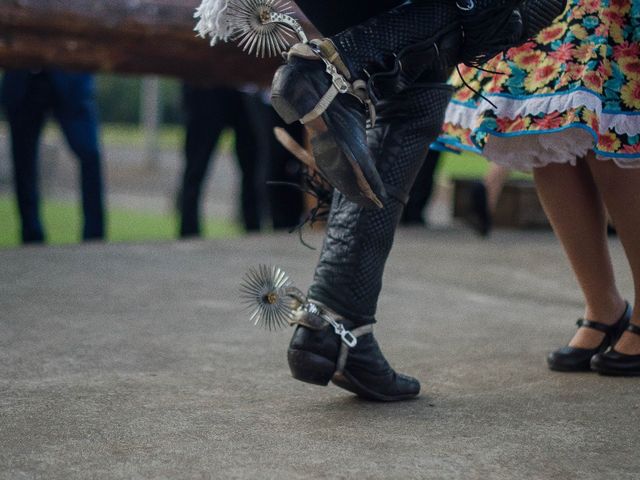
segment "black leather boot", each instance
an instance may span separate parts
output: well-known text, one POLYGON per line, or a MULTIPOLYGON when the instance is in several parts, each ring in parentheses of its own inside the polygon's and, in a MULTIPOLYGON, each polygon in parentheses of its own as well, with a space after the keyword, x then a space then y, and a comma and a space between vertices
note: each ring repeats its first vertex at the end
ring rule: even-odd
MULTIPOLYGON (((372 332, 385 263, 392 246, 395 232, 412 185, 422 165, 430 144, 438 135, 451 94, 450 88, 440 83, 414 85, 388 101, 381 101, 377 126, 369 131, 369 141, 388 194, 382 210, 367 209, 357 205, 338 192, 335 193, 325 240, 313 283, 308 292, 309 299, 317 305, 319 313, 303 314, 299 320, 288 351, 289 364, 294 377, 300 380, 325 386, 329 381, 362 397, 382 401, 402 400, 416 396, 421 388, 418 380, 394 372, 384 357, 372 332), (323 310, 357 338, 357 344, 351 348, 322 317, 323 310)), ((448 76, 443 70, 430 79, 439 82, 448 76)))
POLYGON ((295 321, 297 325, 288 350, 288 361, 292 375, 295 379, 318 385, 325 386, 331 381, 338 386, 369 400, 390 402, 411 399, 420 393, 420 383, 414 378, 395 372, 384 357, 374 336, 372 324, 359 325, 330 311, 326 307, 314 303, 314 313, 306 311, 299 313, 295 321), (329 315, 353 342, 347 343, 323 317, 329 315))
POLYGON ((376 168, 367 140, 366 125, 374 122, 376 105, 381 99, 390 97, 415 81, 423 71, 456 62, 461 39, 461 33, 456 6, 450 1, 433 0, 403 5, 329 38, 296 45, 289 51, 287 63, 277 71, 273 81, 271 98, 274 108, 286 122, 301 121, 309 128, 317 167, 332 186, 353 202, 362 206, 382 208, 385 196, 385 186, 376 168))

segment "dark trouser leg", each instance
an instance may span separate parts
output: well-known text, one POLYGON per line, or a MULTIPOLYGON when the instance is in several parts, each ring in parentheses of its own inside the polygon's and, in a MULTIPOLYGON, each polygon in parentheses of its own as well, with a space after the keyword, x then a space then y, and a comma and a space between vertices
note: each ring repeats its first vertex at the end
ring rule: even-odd
POLYGON ((179 197, 180 223, 180 237, 198 236, 201 234, 200 221, 200 208, 202 188, 212 155, 226 121, 224 103, 226 98, 232 91, 225 89, 204 89, 185 86, 183 99, 186 119, 186 135, 184 148, 185 164, 182 176, 182 183, 179 197))
MULTIPOLYGON (((257 155, 256 161, 260 161, 257 184, 260 197, 267 200, 262 213, 272 220, 273 229, 290 229, 296 227, 300 222, 304 208, 303 195, 295 186, 302 183, 302 173, 300 163, 276 138, 274 134, 274 127, 284 128, 299 144, 304 144, 303 127, 298 123, 286 125, 266 101, 246 101, 253 125, 256 129, 260 146, 255 148, 253 155, 257 155), (269 185, 269 182, 285 182, 290 185, 269 185)), ((254 157, 250 156, 248 160, 252 161, 254 157)))
POLYGON ((425 224, 424 211, 433 193, 434 179, 434 175, 440 158, 441 152, 436 150, 430 150, 411 190, 409 199, 405 207, 402 217, 402 223, 409 224, 425 224))
POLYGON ((8 118, 11 131, 13 174, 14 186, 21 222, 21 237, 23 243, 40 243, 44 241, 44 233, 40 218, 39 204, 40 198, 38 184, 38 156, 40 136, 45 118, 45 109, 43 105, 33 104, 27 100, 26 104, 16 111, 8 112, 8 118))
POLYGON ((103 239, 105 234, 103 180, 98 134, 98 124, 97 109, 94 97, 74 99, 73 103, 67 103, 56 108, 56 115, 69 145, 78 158, 80 166, 81 195, 84 219, 84 223, 82 236, 84 240, 90 240, 103 239))
MULTIPOLYGON (((291 229, 298 225, 304 211, 304 201, 302 193, 294 188, 283 186, 273 186, 268 191, 274 229, 291 229)), ((300 184, 301 180, 300 162, 278 142, 272 133, 269 142, 270 148, 270 165, 268 179, 274 181, 280 181, 295 184, 300 184)), ((269 114, 270 126, 278 126, 284 128, 299 145, 304 143, 303 125, 297 124, 285 125, 271 108, 269 114)))
POLYGON ((262 221, 263 209, 266 204, 266 171, 268 160, 268 155, 266 143, 267 135, 260 132, 264 126, 259 123, 259 111, 265 106, 257 95, 252 95, 239 92, 234 92, 232 99, 233 119, 233 125, 236 136, 236 152, 242 175, 241 190, 241 207, 244 226, 246 231, 251 232, 260 231, 262 221))
POLYGON ((307 294, 312 301, 336 313, 344 326, 358 336, 357 346, 347 349, 338 337, 327 327, 314 328, 314 322, 301 323, 295 331, 288 353, 289 364, 295 378, 312 383, 324 384, 330 379, 337 385, 364 397, 384 401, 402 400, 417 395, 420 389, 419 381, 395 372, 384 357, 369 325, 373 323, 381 287, 384 267, 393 243, 395 231, 410 190, 421 167, 430 144, 439 133, 451 92, 449 88, 441 84, 424 84, 415 86, 380 106, 380 120, 376 127, 368 132, 370 144, 389 195, 382 210, 365 209, 345 199, 343 195, 335 193, 325 241, 312 285, 307 294))

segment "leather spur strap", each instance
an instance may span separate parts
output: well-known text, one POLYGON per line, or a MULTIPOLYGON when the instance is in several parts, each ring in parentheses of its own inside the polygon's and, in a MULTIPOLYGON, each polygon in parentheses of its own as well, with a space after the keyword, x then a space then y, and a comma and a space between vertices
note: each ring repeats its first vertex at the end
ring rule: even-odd
POLYGON ((349 94, 358 99, 368 110, 371 122, 375 124, 375 108, 368 94, 366 82, 358 79, 351 81, 352 76, 332 41, 328 39, 321 40, 313 40, 307 43, 298 43, 289 50, 286 58, 297 57, 312 60, 320 60, 324 62, 326 67, 326 72, 331 78, 331 85, 313 109, 303 116, 299 121, 303 124, 309 123, 322 115, 339 94, 349 94))

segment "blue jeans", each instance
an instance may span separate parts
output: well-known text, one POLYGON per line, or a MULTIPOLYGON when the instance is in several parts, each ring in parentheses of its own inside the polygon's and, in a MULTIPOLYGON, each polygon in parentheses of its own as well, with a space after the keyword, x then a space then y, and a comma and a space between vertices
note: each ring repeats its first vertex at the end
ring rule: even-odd
MULTIPOLYGON (((103 185, 98 135, 97 109, 91 88, 78 89, 73 95, 62 95, 56 88, 62 75, 58 75, 56 86, 51 80, 48 73, 42 72, 30 75, 25 79, 24 72, 16 73, 22 82, 27 81, 28 85, 16 85, 13 71, 5 75, 3 97, 12 98, 12 90, 20 88, 22 93, 20 101, 5 106, 11 131, 12 153, 14 176, 14 184, 21 221, 23 243, 34 243, 43 242, 45 237, 40 217, 39 205, 40 201, 38 174, 38 159, 40 138, 47 115, 52 111, 70 147, 79 160, 80 172, 81 193, 84 221, 82 236, 84 240, 100 239, 104 238, 104 214, 103 185)), ((84 74, 68 74, 76 77, 84 74)), ((91 77, 87 76, 87 81, 92 81, 91 77)))

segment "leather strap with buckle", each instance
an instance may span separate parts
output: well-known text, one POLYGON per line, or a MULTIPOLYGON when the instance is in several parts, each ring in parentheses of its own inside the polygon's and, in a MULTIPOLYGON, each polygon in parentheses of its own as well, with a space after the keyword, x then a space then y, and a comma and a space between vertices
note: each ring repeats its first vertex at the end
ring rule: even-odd
POLYGON ((376 119, 375 107, 369 96, 366 82, 359 79, 351 82, 351 74, 332 41, 328 39, 314 40, 307 43, 299 43, 293 46, 287 54, 288 58, 294 56, 311 60, 322 60, 326 67, 326 72, 331 78, 331 85, 314 108, 300 119, 301 124, 309 123, 322 115, 339 94, 349 94, 357 99, 367 108, 372 126, 376 119))

